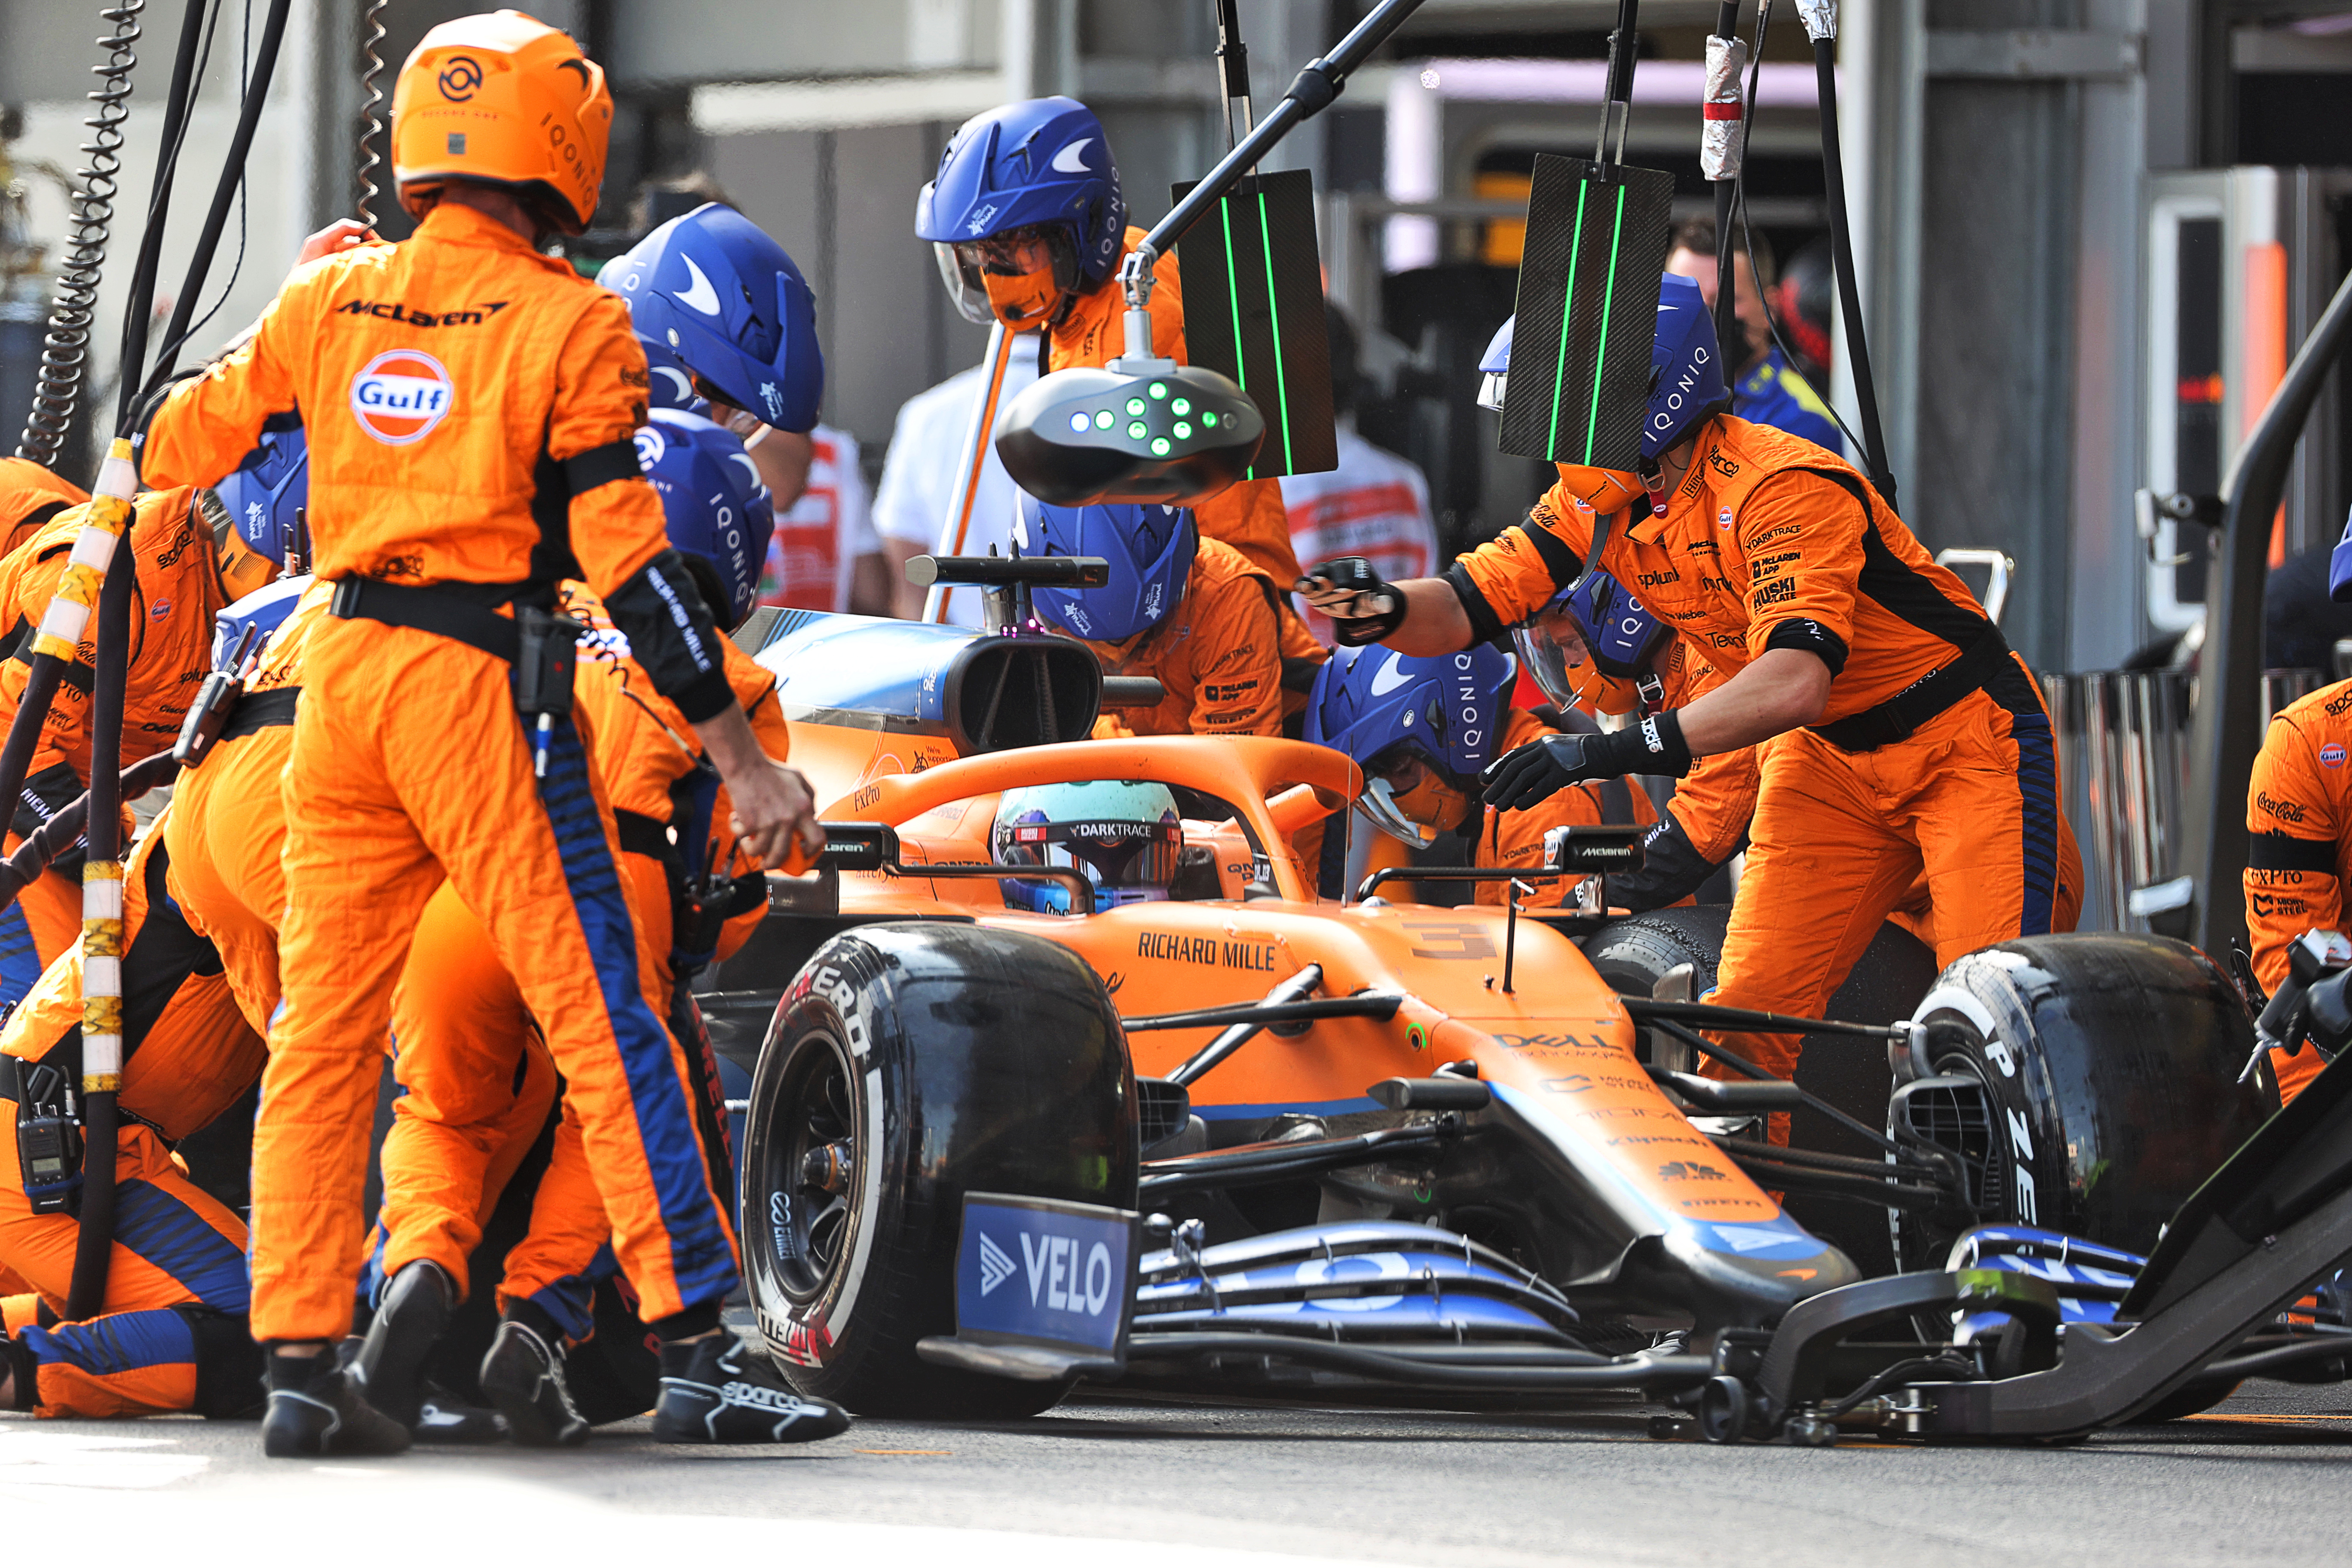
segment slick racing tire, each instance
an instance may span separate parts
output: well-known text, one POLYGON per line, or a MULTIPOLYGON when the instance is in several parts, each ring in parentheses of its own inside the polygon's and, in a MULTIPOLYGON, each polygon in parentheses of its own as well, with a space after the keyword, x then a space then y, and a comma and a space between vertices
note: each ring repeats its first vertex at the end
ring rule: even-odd
POLYGON ((753 1314, 769 1350, 794 1386, 864 1415, 946 1418, 1019 1418, 1052 1405, 1067 1384, 1006 1381, 921 1362, 918 1342, 955 1332, 955 1268, 965 1193, 992 1192, 1134 1208, 1139 1150, 1132 1073, 1119 1021, 1097 977, 1068 948, 1034 937, 940 921, 863 925, 833 938, 810 959, 780 1002, 754 1072, 747 1123, 741 1231, 753 1314))
MULTIPOLYGON (((1658 979, 1685 961, 1695 966, 1693 995, 1701 999, 1714 984, 1730 910, 1723 906, 1680 906, 1651 911, 1606 925, 1585 945, 1586 955, 1602 979, 1622 994, 1648 996, 1658 979)), ((1909 1017, 1936 978, 1933 952, 1908 932, 1891 923, 1884 925, 1821 1015, 1832 1019, 1880 1025, 1909 1017)), ((1882 1125, 1893 1080, 1884 1052, 1874 1043, 1828 1037, 1808 1037, 1796 1077, 1801 1086, 1868 1127, 1882 1125)), ((1868 1276, 1894 1271, 1885 1212, 1874 1205, 1818 1194, 1790 1194, 1783 1201, 1788 1212, 1811 1233, 1837 1247, 1868 1276)), ((1791 1144, 1801 1149, 1872 1160, 1882 1157, 1881 1148, 1817 1110, 1802 1107, 1791 1114, 1791 1144)), ((1643 1031, 1645 1058, 1679 1070, 1696 1070, 1687 1047, 1651 1031, 1643 1031)))
MULTIPOLYGON (((1911 1062, 1889 1116, 1963 1156, 1979 1223, 2025 1224, 2145 1254, 2174 1211, 2265 1119, 2262 1092, 2235 1080, 2252 1047, 2252 1025, 2236 988, 2200 951, 2181 942, 2148 935, 2101 933, 2023 937, 1962 957, 1941 973, 1916 1016, 1927 1027, 1926 1062, 1911 1062)), ((1895 1223, 1897 1258, 1905 1268, 1942 1268, 1960 1228, 1947 1219, 1914 1215, 1895 1223)))

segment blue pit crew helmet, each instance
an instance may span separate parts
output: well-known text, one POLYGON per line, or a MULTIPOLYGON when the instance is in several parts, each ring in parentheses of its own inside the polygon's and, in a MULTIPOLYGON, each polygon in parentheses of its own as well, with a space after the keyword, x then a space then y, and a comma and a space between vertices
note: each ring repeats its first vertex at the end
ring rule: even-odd
POLYGON ((682 410, 656 409, 634 436, 641 467, 663 502, 669 541, 687 561, 716 616, 729 626, 739 626, 753 608, 774 525, 771 496, 740 439, 708 419, 682 410))
POLYGON ((213 488, 246 548, 282 566, 290 548, 299 548, 299 517, 307 503, 308 458, 306 436, 299 425, 278 432, 266 431, 257 447, 213 488))
POLYGON ((1603 674, 1621 680, 1637 679, 1650 671, 1654 657, 1670 636, 1670 629, 1608 572, 1586 571, 1575 584, 1555 595, 1545 609, 1513 629, 1514 643, 1533 680, 1550 700, 1564 708, 1575 705, 1578 696, 1565 652, 1543 624, 1551 616, 1563 614, 1571 619, 1591 657, 1603 674))
POLYGON ((825 371, 816 334, 814 295, 795 263, 779 244, 740 214, 719 204, 709 203, 662 225, 601 269, 597 282, 629 302, 634 330, 653 372, 649 401, 654 407, 688 407, 698 395, 698 379, 722 401, 747 410, 775 428, 803 433, 816 423, 825 371))
POLYGON ((1402 810, 1387 774, 1407 758, 1422 761, 1457 791, 1475 794, 1478 775, 1496 752, 1505 700, 1516 674, 1513 659, 1483 644, 1463 652, 1426 658, 1410 657, 1376 645, 1336 648, 1315 679, 1305 715, 1304 740, 1340 751, 1365 770, 1366 790, 1359 804, 1381 829, 1418 848, 1434 841, 1438 831, 1402 810))
MULTIPOLYGON (((1653 367, 1641 444, 1641 457, 1653 460, 1706 418, 1729 409, 1732 403, 1710 314, 1696 281, 1670 274, 1662 279, 1660 303, 1654 333, 1653 367)), ((1500 410, 1505 396, 1516 316, 1497 330, 1480 360, 1481 384, 1477 401, 1481 406, 1500 410)))
POLYGON ((2352 518, 2347 518, 2345 534, 2330 553, 2329 584, 2331 600, 2338 602, 2352 601, 2352 518))
POLYGON ((1097 503, 1076 509, 1053 506, 1022 496, 1020 540, 1029 554, 1103 557, 1110 563, 1107 585, 1089 589, 1039 587, 1034 591, 1034 605, 1044 617, 1087 641, 1119 642, 1156 626, 1183 597, 1198 546, 1199 533, 1191 510, 1150 503, 1097 503))
MULTIPOLYGON (((1080 871, 1094 887, 1093 911, 1098 912, 1126 904, 1169 898, 1184 844, 1175 797, 1164 784, 1139 782, 1092 781, 1017 788, 1002 795, 992 832, 992 856, 999 865, 1061 867, 1080 871)), ((1036 912, 1070 913, 1073 891, 1065 881, 1008 878, 1000 882, 1007 906, 1036 912)))
POLYGON ((983 279, 992 248, 984 243, 1026 230, 1045 243, 1053 259, 1054 281, 1065 298, 1097 288, 1109 276, 1121 255, 1128 216, 1117 172, 1102 126, 1091 110, 1073 98, 1049 97, 1005 105, 973 117, 959 128, 944 151, 936 176, 918 195, 917 237, 932 242, 944 283, 961 314, 973 322, 989 323, 993 315, 983 279))

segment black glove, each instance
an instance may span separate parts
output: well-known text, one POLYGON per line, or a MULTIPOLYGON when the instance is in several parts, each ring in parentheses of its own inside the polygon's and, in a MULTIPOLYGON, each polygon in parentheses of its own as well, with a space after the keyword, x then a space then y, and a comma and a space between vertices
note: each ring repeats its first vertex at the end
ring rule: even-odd
POLYGON ((1484 803, 1507 811, 1525 811, 1573 784, 1633 773, 1682 776, 1688 772, 1694 759, 1682 739, 1676 712, 1670 710, 1616 731, 1599 734, 1563 733, 1546 736, 1513 751, 1488 766, 1482 775, 1484 803))
MULTIPOLYGON (((1366 558, 1347 555, 1326 563, 1313 574, 1331 588, 1352 593, 1356 596, 1351 608, 1369 613, 1345 617, 1332 616, 1336 639, 1341 646, 1355 647, 1381 641, 1401 627, 1407 616, 1404 596, 1391 587, 1366 558)), ((1299 584, 1302 591, 1313 577, 1299 584)))

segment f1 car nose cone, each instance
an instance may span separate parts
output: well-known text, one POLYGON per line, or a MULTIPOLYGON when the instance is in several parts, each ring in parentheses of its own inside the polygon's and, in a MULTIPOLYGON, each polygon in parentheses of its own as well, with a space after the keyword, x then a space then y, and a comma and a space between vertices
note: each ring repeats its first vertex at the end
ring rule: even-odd
POLYGON ((1076 506, 1103 502, 1157 502, 1180 507, 1208 499, 1245 477, 1264 435, 1265 421, 1247 394, 1234 382, 1212 371, 1163 360, 1125 361, 1106 368, 1072 368, 1041 378, 1015 398, 1000 416, 993 441, 1008 473, 1023 489, 1050 505, 1076 506))

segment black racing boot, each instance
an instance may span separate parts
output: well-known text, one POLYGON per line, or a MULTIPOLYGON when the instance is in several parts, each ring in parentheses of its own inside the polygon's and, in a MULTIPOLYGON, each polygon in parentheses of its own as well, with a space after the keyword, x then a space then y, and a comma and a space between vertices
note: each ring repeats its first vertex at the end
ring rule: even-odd
POLYGON ((390 1282, 352 1366, 373 1406, 414 1431, 420 1420, 425 1394, 425 1369, 433 1349, 451 1316, 455 1293, 445 1272, 431 1261, 417 1259, 403 1267, 390 1282))
POLYGON ((409 1430, 369 1405, 361 1383, 331 1348, 307 1359, 272 1351, 268 1357, 268 1398, 262 1426, 265 1455, 275 1458, 394 1455, 411 1447, 409 1430))
POLYGON ((515 1443, 535 1447, 570 1447, 584 1443, 591 1428, 570 1396, 560 1339, 553 1339, 528 1321, 512 1315, 502 1320, 480 1367, 478 1380, 484 1394, 495 1405, 515 1443))
POLYGON ((482 1445, 498 1442, 505 1433, 498 1413, 490 1408, 467 1402, 436 1383, 428 1381, 425 1385, 418 1419, 412 1431, 416 1443, 449 1446, 482 1445))
POLYGON ((665 1343, 660 1350, 660 1394, 654 1413, 652 1433, 656 1441, 679 1444, 740 1444, 800 1443, 832 1436, 848 1428, 850 1416, 838 1406, 795 1393, 774 1370, 764 1354, 751 1350, 730 1330, 695 1340, 665 1343))

